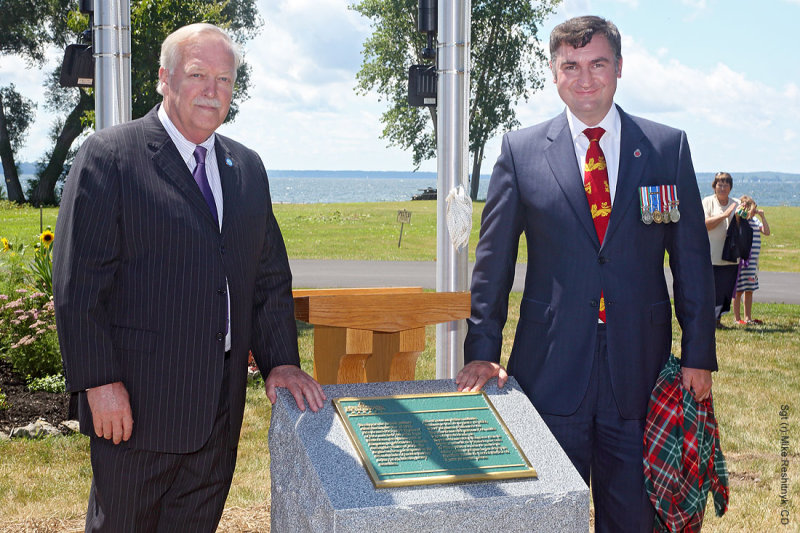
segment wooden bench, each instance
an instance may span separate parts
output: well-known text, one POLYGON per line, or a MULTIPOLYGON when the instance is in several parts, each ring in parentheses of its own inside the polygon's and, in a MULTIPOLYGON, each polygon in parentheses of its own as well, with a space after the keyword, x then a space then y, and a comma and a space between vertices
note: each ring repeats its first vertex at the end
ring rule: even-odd
POLYGON ((314 378, 323 384, 414 380, 416 360, 425 348, 425 326, 467 318, 470 313, 470 292, 423 292, 421 287, 385 287, 381 288, 362 288, 294 290, 295 318, 314 325, 314 378))

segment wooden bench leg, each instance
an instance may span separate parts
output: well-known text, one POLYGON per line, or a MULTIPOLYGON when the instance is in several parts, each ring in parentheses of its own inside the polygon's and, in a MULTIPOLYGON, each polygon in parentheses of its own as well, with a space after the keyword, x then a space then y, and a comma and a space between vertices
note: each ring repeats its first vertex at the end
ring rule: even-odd
POLYGON ((358 383, 367 381, 366 362, 370 357, 373 347, 372 331, 317 325, 314 328, 314 377, 320 384, 358 383))
POLYGON ((366 363, 366 378, 368 382, 393 381, 411 381, 415 379, 415 368, 417 360, 425 346, 425 328, 421 327, 393 333, 374 332, 373 341, 373 353, 366 363))

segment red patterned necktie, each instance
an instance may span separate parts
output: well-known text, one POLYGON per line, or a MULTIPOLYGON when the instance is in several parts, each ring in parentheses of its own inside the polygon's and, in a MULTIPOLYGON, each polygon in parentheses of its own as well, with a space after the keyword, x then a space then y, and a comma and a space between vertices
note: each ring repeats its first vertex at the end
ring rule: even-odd
MULTIPOLYGON (((611 201, 608 174, 605 157, 599 144, 599 140, 605 132, 604 128, 597 127, 595 128, 587 128, 583 132, 590 141, 586 156, 584 171, 584 186, 594 225, 601 245, 602 245, 608 224, 611 210, 611 201)), ((599 318, 606 323, 605 302, 601 291, 599 318)))

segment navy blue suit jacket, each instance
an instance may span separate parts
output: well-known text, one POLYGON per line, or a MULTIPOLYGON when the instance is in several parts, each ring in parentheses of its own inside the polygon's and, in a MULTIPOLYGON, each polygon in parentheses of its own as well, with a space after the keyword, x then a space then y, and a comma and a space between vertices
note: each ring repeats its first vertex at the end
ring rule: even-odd
POLYGON ((539 125, 507 133, 490 181, 472 280, 472 308, 465 345, 465 361, 482 360, 498 362, 520 235, 524 230, 529 258, 519 321, 507 370, 515 377, 540 412, 565 416, 576 411, 587 389, 593 360, 601 289, 606 303, 608 356, 613 390, 621 414, 626 418, 644 418, 650 392, 670 352, 672 311, 663 268, 666 250, 674 279, 675 311, 682 330, 681 353, 683 366, 716 370, 713 276, 704 216, 685 132, 629 115, 621 110, 621 142, 618 181, 607 232, 602 247, 594 228, 565 113, 539 125), (640 186, 676 184, 682 217, 678 223, 645 225, 641 220, 638 192, 640 186))
MULTIPOLYGON (((95 133, 83 143, 66 182, 56 228, 53 281, 57 323, 68 391, 77 391, 121 380, 129 392, 134 421, 133 434, 127 446, 159 452, 184 453, 200 449, 210 434, 218 404, 223 372, 226 313, 226 279, 230 290, 231 364, 230 379, 231 419, 230 446, 236 446, 244 408, 248 353, 251 349, 264 376, 277 364, 299 364, 291 285, 291 274, 282 237, 272 211, 267 176, 257 153, 219 134, 215 146, 223 193, 223 222, 221 232, 187 166, 153 110, 143 118, 95 133)), ((81 427, 87 434, 92 431, 91 414, 81 391, 81 427)))

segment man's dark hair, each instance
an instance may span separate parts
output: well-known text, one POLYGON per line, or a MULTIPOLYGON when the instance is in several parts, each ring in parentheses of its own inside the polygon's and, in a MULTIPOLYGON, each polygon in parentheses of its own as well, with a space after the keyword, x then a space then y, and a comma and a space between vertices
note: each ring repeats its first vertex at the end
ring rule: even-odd
POLYGON ((618 68, 621 58, 621 38, 618 28, 612 22, 597 16, 582 16, 570 19, 558 25, 552 30, 550 38, 550 53, 554 68, 557 52, 562 44, 567 44, 577 49, 586 46, 592 39, 595 34, 603 35, 607 40, 615 56, 615 67, 618 68))

